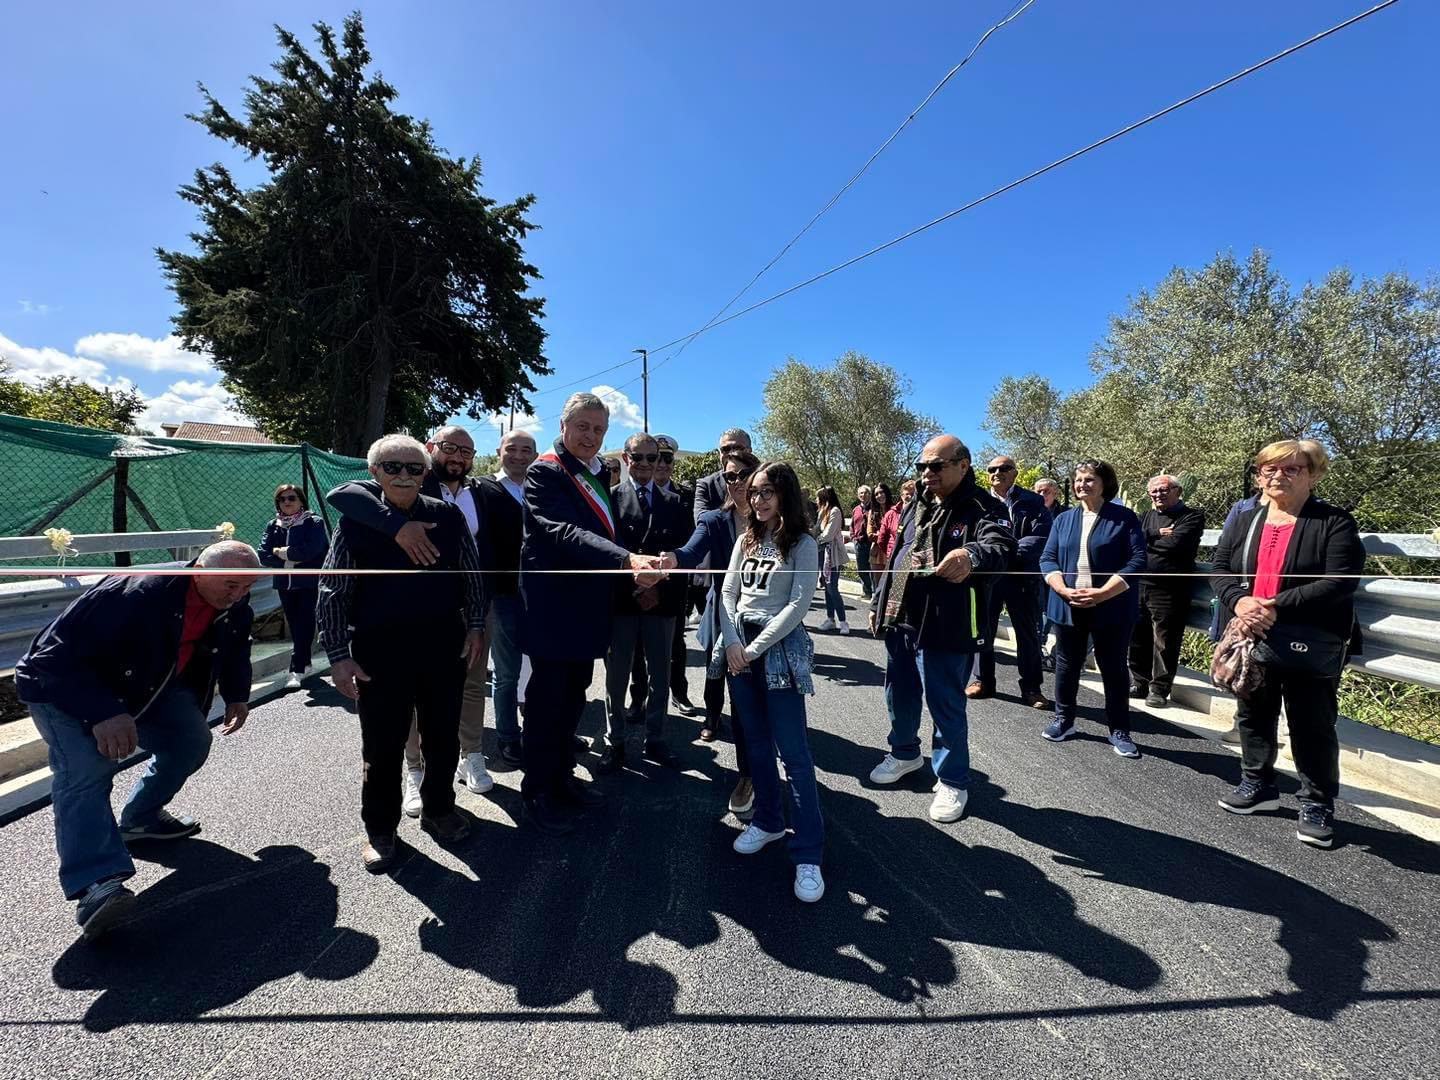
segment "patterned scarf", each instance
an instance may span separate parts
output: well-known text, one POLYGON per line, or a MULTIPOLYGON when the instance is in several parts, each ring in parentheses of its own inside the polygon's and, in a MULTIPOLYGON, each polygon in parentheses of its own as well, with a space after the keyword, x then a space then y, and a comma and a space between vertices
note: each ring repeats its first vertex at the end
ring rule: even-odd
MULTIPOLYGON (((906 558, 897 561, 893 571, 883 619, 884 625, 898 625, 903 622, 904 602, 912 574, 924 575, 934 570, 934 562, 936 524, 941 516, 942 500, 922 498, 915 517, 913 540, 906 558)), ((904 539, 897 538, 897 544, 904 539)))
POLYGON ((292 515, 284 515, 277 512, 275 522, 279 527, 287 529, 297 526, 304 521, 309 511, 301 510, 292 515))

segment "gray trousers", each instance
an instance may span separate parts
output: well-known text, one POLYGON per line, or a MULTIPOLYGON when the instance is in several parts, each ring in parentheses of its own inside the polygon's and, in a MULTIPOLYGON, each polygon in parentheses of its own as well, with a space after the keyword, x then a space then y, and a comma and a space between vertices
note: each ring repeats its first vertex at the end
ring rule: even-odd
POLYGON ((606 704, 608 720, 608 745, 623 749, 625 744, 625 696, 637 648, 643 651, 652 684, 645 706, 646 744, 661 740, 669 703, 664 678, 669 669, 675 622, 675 616, 645 615, 616 615, 613 620, 612 640, 606 659, 606 704))

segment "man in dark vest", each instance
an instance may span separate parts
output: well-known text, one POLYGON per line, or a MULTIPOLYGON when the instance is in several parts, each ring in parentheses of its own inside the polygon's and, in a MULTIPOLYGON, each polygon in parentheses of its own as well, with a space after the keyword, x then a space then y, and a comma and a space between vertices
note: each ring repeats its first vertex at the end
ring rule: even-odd
POLYGON ((321 578, 316 617, 338 691, 358 703, 362 742, 361 814, 368 837, 361 856, 366 868, 380 873, 393 863, 402 800, 400 768, 413 714, 417 723, 427 765, 421 788, 421 826, 443 842, 456 843, 468 836, 469 824, 456 811, 452 777, 459 758, 458 723, 467 672, 483 658, 486 596, 474 534, 457 506, 420 494, 432 463, 423 445, 408 436, 388 435, 371 444, 366 460, 388 506, 431 528, 426 533, 436 555, 417 575, 408 554, 386 534, 343 516, 336 528, 323 569, 336 572, 321 578), (421 666, 398 662, 419 641, 425 641, 430 658, 421 666), (389 570, 397 573, 373 575, 347 574, 348 570, 389 570))

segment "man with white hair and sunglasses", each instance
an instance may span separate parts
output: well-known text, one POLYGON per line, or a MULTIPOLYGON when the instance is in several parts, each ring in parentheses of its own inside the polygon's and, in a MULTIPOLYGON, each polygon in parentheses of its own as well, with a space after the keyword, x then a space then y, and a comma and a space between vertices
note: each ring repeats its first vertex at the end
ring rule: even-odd
POLYGON ((456 810, 452 778, 459 758, 458 723, 467 673, 483 657, 486 601, 476 540, 458 506, 420 493, 432 463, 424 445, 405 435, 386 435, 370 446, 366 461, 387 506, 429 527, 425 536, 436 554, 418 569, 404 550, 383 532, 342 516, 332 537, 319 588, 317 619, 337 690, 358 703, 362 745, 361 815, 367 835, 361 861, 373 872, 383 872, 393 862, 402 807, 401 764, 413 714, 417 722, 427 767, 421 786, 421 826, 443 843, 458 843, 469 834, 469 824, 456 810), (357 570, 389 573, 352 574, 357 570))

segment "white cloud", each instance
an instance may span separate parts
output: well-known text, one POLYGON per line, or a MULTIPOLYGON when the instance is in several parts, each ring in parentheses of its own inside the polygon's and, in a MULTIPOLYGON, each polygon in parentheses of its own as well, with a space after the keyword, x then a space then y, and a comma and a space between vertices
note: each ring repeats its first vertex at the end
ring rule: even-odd
POLYGON ((75 350, 78 354, 120 364, 139 367, 153 372, 172 371, 200 374, 210 373, 213 369, 210 358, 206 355, 185 350, 176 334, 162 339, 152 339, 133 333, 118 333, 108 332, 88 335, 76 342, 75 350))
POLYGON ((54 376, 68 376, 90 382, 97 382, 106 370, 105 365, 97 361, 68 354, 50 347, 32 348, 21 345, 0 334, 0 355, 11 367, 11 377, 30 384, 35 384, 54 376))
MULTIPOLYGON (((514 417, 513 426, 515 430, 522 430, 534 435, 544 430, 544 421, 532 413, 524 412, 517 412, 514 417)), ((498 433, 497 438, 510 430, 512 426, 510 412, 507 410, 483 415, 481 419, 483 423, 494 427, 498 433)))
POLYGON ((21 314, 30 314, 44 316, 57 309, 48 304, 34 302, 27 299, 20 299, 18 302, 21 314))
POLYGON ((606 385, 598 385, 591 388, 591 392, 603 400, 609 408, 611 425, 638 430, 644 428, 642 409, 625 394, 616 388, 606 385))
POLYGON ((161 423, 177 423, 189 420, 212 423, 253 423, 236 409, 233 399, 217 382, 209 384, 198 381, 181 381, 173 384, 162 394, 147 398, 145 409, 137 419, 138 426, 162 435, 161 423))

